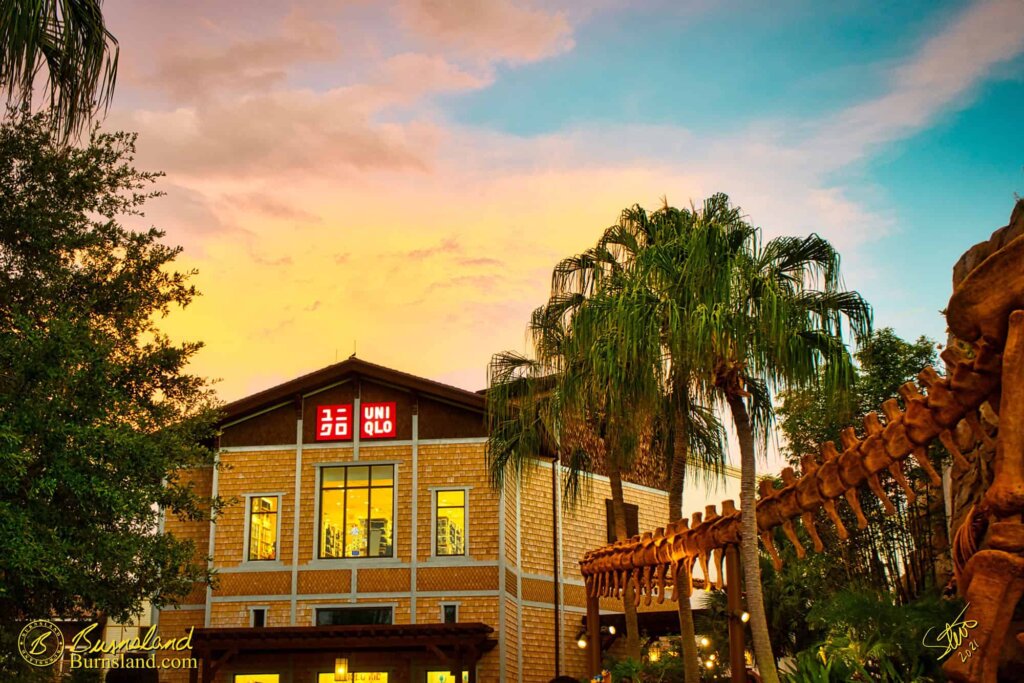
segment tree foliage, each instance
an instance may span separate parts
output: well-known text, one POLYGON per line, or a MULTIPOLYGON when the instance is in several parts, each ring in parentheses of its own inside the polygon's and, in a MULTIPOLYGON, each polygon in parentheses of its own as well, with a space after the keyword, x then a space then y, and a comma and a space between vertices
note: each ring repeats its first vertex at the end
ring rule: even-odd
MULTIPOLYGON (((886 515, 880 501, 872 494, 861 496, 862 509, 870 524, 864 529, 858 529, 852 513, 844 504, 838 508, 851 537, 841 542, 828 522, 819 526, 829 560, 846 573, 845 582, 865 582, 888 589, 902 602, 909 601, 935 587, 935 564, 939 553, 948 549, 948 538, 933 538, 936 533, 945 535, 945 522, 941 491, 927 486, 927 478, 913 458, 903 462, 907 477, 915 491, 916 500, 910 501, 904 492, 888 474, 881 479, 883 487, 896 508, 896 515, 886 515)), ((797 465, 801 455, 816 452, 820 444, 828 440, 837 441, 841 428, 857 424, 855 417, 877 409, 884 400, 898 396, 898 387, 913 380, 921 369, 937 362, 935 342, 923 336, 910 343, 898 337, 891 328, 884 328, 863 339, 857 354, 858 366, 850 399, 836 412, 829 411, 830 402, 816 385, 784 392, 780 409, 780 429, 787 440, 783 450, 791 464, 797 465)), ((928 454, 936 464, 942 459, 942 449, 932 445, 928 454)))
POLYGON ((217 511, 221 501, 204 499, 180 472, 213 463, 215 400, 205 380, 184 371, 199 343, 173 344, 156 326, 173 308, 186 306, 197 293, 188 280, 193 273, 172 269, 180 249, 164 245, 156 228, 134 233, 120 222, 140 215, 159 175, 133 168, 134 134, 93 132, 87 145, 77 148, 64 144, 43 115, 22 115, 0 127, 0 298, 0 547, 0 628, 7 637, 20 620, 38 617, 125 617, 139 611, 145 599, 158 606, 175 601, 209 576, 193 542, 158 533, 158 509, 195 520, 217 511))

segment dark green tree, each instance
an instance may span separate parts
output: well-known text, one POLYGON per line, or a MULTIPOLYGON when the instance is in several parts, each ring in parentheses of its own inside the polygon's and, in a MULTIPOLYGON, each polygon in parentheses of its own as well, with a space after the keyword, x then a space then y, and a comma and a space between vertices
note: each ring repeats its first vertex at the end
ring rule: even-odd
POLYGON ((220 510, 220 501, 204 499, 178 475, 181 471, 212 464, 216 401, 205 380, 184 371, 199 343, 173 344, 156 325, 173 308, 186 306, 196 294, 188 272, 175 271, 172 263, 181 250, 161 243, 162 232, 154 229, 135 233, 119 221, 139 215, 159 175, 133 168, 134 134, 95 132, 82 148, 65 145, 45 115, 20 115, 0 127, 0 519, 0 637, 0 678, 8 680, 21 658, 9 656, 22 620, 40 617, 124 617, 139 612, 145 599, 158 606, 171 603, 208 577, 204 559, 190 541, 157 533, 159 511, 199 520, 220 510))
MULTIPOLYGON (((851 535, 848 541, 831 538, 833 531, 830 524, 821 525, 827 554, 847 572, 847 581, 865 581, 877 587, 887 587, 904 603, 946 580, 949 547, 941 491, 935 490, 914 460, 904 462, 908 478, 915 490, 914 500, 910 500, 887 474, 881 482, 898 512, 888 517, 874 495, 862 496, 863 510, 870 523, 866 529, 858 529, 845 505, 839 507, 851 535)), ((856 355, 858 366, 853 390, 848 401, 840 404, 825 397, 819 385, 784 392, 779 412, 781 429, 786 438, 785 455, 795 466, 801 455, 816 452, 822 441, 838 441, 841 428, 858 423, 855 417, 878 409, 883 400, 898 396, 897 388, 909 381, 914 381, 922 368, 937 363, 935 342, 923 336, 910 343, 897 336, 891 328, 884 328, 863 339, 856 355)), ((944 451, 934 445, 928 453, 937 467, 944 451)))

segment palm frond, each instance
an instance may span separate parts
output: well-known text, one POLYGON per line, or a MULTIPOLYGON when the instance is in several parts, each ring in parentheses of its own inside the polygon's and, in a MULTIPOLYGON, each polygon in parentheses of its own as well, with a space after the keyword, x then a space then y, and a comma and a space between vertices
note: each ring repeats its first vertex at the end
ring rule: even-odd
POLYGON ((3 55, 0 77, 8 95, 8 103, 30 108, 38 74, 45 72, 45 94, 49 99, 51 112, 56 126, 68 135, 77 132, 98 108, 109 106, 116 80, 118 57, 117 39, 107 30, 99 0, 39 0, 34 2, 4 2, 0 16, 0 51, 3 55))

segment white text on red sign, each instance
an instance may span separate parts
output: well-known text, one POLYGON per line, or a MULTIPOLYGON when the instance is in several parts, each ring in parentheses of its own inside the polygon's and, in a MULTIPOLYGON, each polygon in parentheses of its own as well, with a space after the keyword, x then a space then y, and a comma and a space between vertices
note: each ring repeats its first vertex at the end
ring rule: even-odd
POLYGON ((316 440, 321 441, 347 440, 352 438, 352 404, 317 406, 317 423, 316 440))
POLYGON ((396 403, 391 401, 386 403, 364 403, 361 407, 361 438, 371 439, 376 438, 393 438, 397 435, 396 412, 396 403))

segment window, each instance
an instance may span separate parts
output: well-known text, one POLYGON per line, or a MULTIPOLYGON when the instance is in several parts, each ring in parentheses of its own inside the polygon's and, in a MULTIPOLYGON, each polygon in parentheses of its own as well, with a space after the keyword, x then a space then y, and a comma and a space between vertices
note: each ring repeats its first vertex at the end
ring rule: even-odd
POLYGON ((321 471, 319 558, 393 557, 392 538, 394 510, 394 465, 363 466, 324 466, 321 471))
POLYGON ((316 626, 361 625, 387 625, 393 623, 393 607, 345 607, 343 608, 322 608, 316 609, 316 626))
POLYGON ((278 517, 279 496, 251 496, 249 500, 249 535, 247 561, 264 561, 277 559, 278 517))
POLYGON ((280 683, 280 675, 275 673, 273 674, 235 674, 234 679, 234 683, 280 683))
POLYGON ((461 490, 436 491, 436 524, 435 555, 440 556, 458 556, 466 554, 466 490, 461 490))
POLYGON ((251 626, 257 628, 263 628, 266 624, 267 608, 251 608, 251 626))
MULTIPOLYGON (((427 672, 426 683, 453 683, 456 677, 452 675, 449 671, 432 671, 427 672)), ((463 683, 468 683, 468 672, 463 672, 462 678, 463 683)))
POLYGON ((458 605, 453 603, 451 604, 441 604, 442 618, 442 623, 456 623, 458 620, 458 605))
MULTIPOLYGON (((633 504, 625 503, 625 507, 626 527, 627 537, 631 537, 639 534, 638 515, 638 506, 633 504)), ((609 544, 617 541, 614 525, 614 518, 611 498, 606 500, 607 541, 609 544)))

